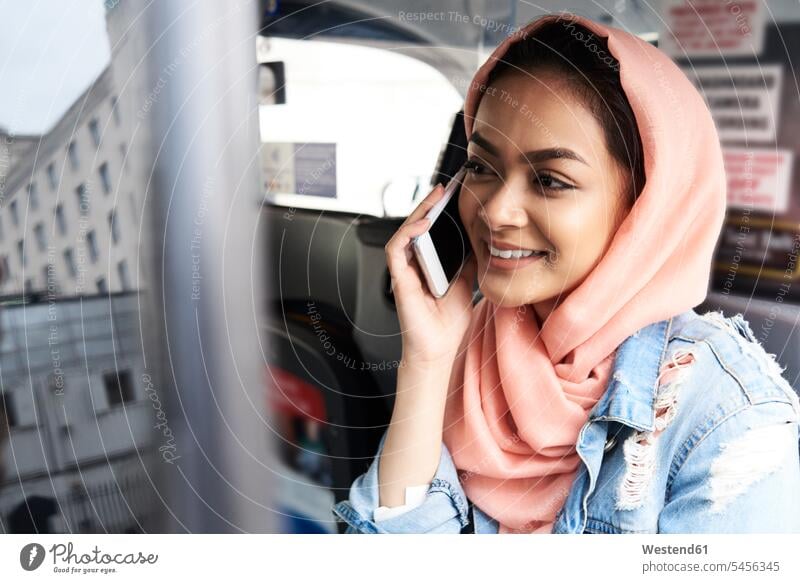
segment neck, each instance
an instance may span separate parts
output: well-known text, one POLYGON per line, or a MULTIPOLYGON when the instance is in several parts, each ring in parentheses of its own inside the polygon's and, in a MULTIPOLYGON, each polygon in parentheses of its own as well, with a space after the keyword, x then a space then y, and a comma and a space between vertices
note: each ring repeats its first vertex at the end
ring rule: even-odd
POLYGON ((558 304, 558 296, 533 304, 534 311, 535 311, 540 328, 543 326, 549 316, 558 304))

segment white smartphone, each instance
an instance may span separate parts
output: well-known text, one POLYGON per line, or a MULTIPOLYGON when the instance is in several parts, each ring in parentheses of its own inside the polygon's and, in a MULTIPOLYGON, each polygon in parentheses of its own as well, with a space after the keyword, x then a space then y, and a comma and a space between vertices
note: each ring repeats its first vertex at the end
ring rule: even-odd
POLYGON ((428 231, 419 236, 412 238, 412 248, 431 292, 437 298, 444 296, 454 280, 458 277, 465 262, 472 251, 470 243, 458 211, 458 196, 453 196, 458 192, 466 171, 463 167, 451 178, 446 187, 444 195, 425 215, 431 222, 428 231))

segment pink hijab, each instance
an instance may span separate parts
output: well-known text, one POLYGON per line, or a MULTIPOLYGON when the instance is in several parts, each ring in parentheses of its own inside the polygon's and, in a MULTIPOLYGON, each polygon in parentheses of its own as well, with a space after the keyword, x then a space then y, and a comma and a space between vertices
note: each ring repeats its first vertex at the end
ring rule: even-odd
POLYGON ((443 439, 450 451, 467 497, 500 524, 500 532, 550 533, 581 463, 575 449, 578 433, 607 386, 617 346, 637 330, 697 306, 706 296, 713 253, 725 214, 726 186, 721 148, 712 118, 702 97, 675 64, 662 52, 631 34, 576 16, 552 15, 535 20, 505 39, 475 74, 464 104, 467 138, 489 73, 511 44, 531 34, 545 21, 562 19, 567 35, 571 21, 584 26, 596 35, 607 38, 610 52, 619 61, 622 86, 633 109, 643 144, 646 184, 597 267, 551 313, 540 331, 532 305, 509 308, 497 307, 484 298, 474 309, 472 320, 454 365, 445 417, 443 439))

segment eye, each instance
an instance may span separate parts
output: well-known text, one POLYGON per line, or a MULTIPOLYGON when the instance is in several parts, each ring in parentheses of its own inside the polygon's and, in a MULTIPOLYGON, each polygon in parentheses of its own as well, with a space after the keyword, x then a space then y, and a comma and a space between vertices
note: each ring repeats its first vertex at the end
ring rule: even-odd
POLYGON ((482 163, 475 159, 469 159, 462 165, 466 170, 467 175, 476 175, 485 174, 485 171, 491 172, 491 169, 482 163))
POLYGON ((566 190, 573 189, 576 187, 554 177, 553 175, 546 172, 538 172, 534 174, 534 183, 543 189, 548 190, 566 190))

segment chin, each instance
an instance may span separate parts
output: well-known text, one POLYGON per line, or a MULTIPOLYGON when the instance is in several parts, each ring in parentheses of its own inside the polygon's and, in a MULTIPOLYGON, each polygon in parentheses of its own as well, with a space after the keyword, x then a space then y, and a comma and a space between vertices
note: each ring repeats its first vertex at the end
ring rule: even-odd
POLYGON ((483 296, 494 305, 507 308, 515 308, 526 304, 537 303, 538 297, 530 297, 514 289, 514 286, 502 286, 499 290, 485 285, 480 285, 480 289, 483 296))

